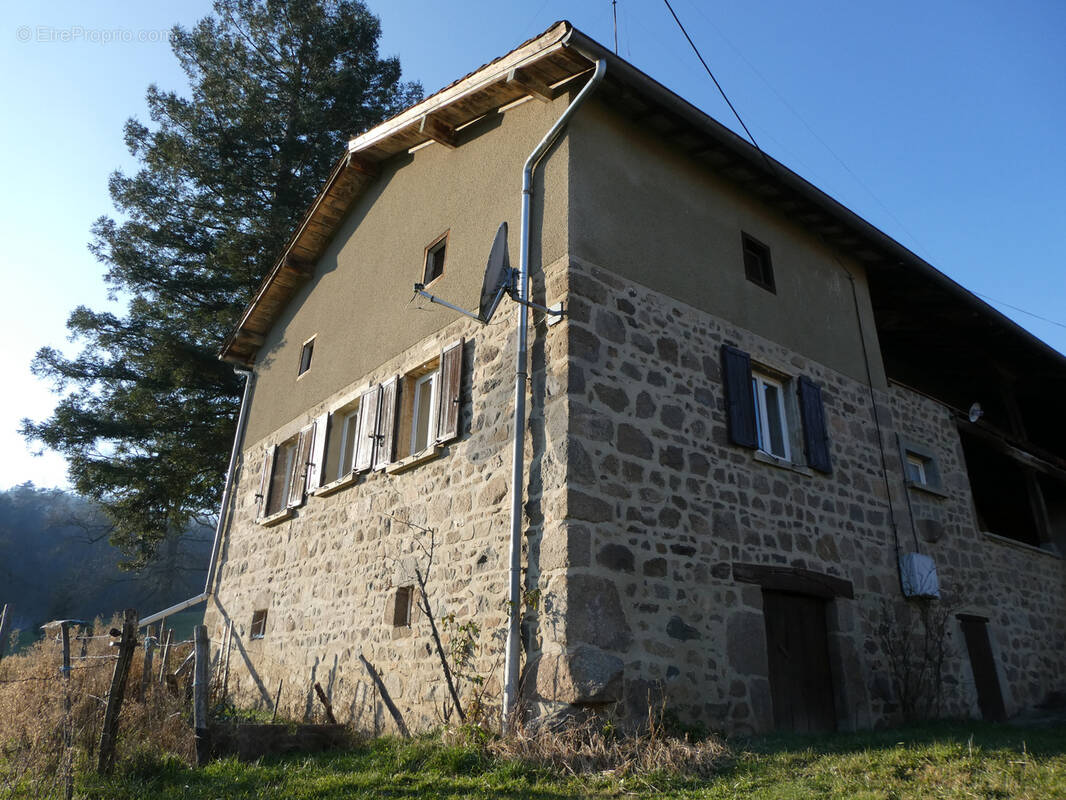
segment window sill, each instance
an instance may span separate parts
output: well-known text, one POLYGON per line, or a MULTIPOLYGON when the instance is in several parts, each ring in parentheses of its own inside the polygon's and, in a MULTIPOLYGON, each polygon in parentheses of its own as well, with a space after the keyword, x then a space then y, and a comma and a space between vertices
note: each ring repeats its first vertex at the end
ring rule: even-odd
POLYGON ((344 476, 329 483, 319 487, 311 492, 312 496, 321 497, 330 495, 355 483, 362 473, 357 473, 353 471, 344 476))
POLYGON ((285 508, 281 510, 258 520, 258 524, 265 527, 272 526, 281 522, 294 516, 294 509, 290 508, 285 508))
POLYGON ((1064 557, 1054 550, 1033 545, 1013 539, 988 531, 979 531, 985 538, 997 543, 1018 548, 1034 553, 1050 557, 1057 560, 1062 560, 1064 557))
POLYGON ((388 465, 385 469, 387 474, 395 474, 400 473, 426 462, 437 458, 443 450, 442 446, 438 445, 434 445, 425 449, 420 452, 388 465))
POLYGON ((930 494, 939 498, 945 498, 949 497, 948 493, 941 488, 927 484, 920 483, 906 478, 905 483, 908 488, 913 489, 930 494))
POLYGON ((814 473, 810 468, 773 455, 762 450, 755 450, 753 453, 753 459, 762 463, 781 469, 787 470, 813 478, 814 473))

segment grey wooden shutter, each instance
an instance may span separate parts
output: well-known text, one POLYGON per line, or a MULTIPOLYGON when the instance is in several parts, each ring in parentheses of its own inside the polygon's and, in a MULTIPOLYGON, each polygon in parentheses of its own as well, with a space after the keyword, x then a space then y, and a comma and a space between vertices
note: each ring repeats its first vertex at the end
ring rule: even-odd
POLYGON ((314 441, 311 451, 311 459, 308 470, 307 492, 313 491, 322 485, 325 472, 326 449, 330 417, 330 413, 324 413, 315 420, 313 437, 314 441))
POLYGON ((287 506, 292 509, 304 503, 307 481, 314 426, 310 425, 300 431, 294 455, 287 506))
POLYGON ((725 392, 728 431, 730 439, 733 443, 750 448, 755 448, 759 445, 756 428, 755 401, 752 385, 751 363, 749 354, 729 345, 722 345, 722 368, 725 392))
POLYGON ((804 375, 799 377, 799 401, 807 464, 812 468, 825 473, 831 472, 831 467, 827 427, 825 421, 823 400, 820 387, 804 375))
POLYGON ((373 386, 361 395, 359 409, 359 415, 356 433, 356 448, 353 460, 353 472, 357 473, 369 470, 373 464, 376 447, 377 420, 380 401, 380 386, 373 386))
POLYGON ((261 478, 258 492, 256 496, 257 505, 256 518, 258 520, 264 517, 267 506, 271 475, 273 468, 276 449, 276 445, 271 445, 266 448, 262 465, 261 478))
POLYGON ((395 445, 395 435, 397 408, 399 398, 398 385, 398 378, 395 376, 380 385, 381 395, 381 400, 377 423, 376 451, 374 455, 373 464, 374 470, 382 469, 393 461, 395 445))
POLYGON ((462 356, 464 340, 460 339, 444 348, 440 357, 437 418, 435 442, 442 443, 450 440, 458 436, 460 402, 460 388, 462 368, 462 356))

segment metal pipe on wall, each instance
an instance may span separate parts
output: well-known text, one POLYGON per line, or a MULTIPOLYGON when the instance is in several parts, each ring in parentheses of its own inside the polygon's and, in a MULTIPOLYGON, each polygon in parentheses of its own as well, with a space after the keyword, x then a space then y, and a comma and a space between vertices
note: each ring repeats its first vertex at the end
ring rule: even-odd
POLYGON ((506 647, 505 682, 502 715, 503 731, 508 730, 517 700, 520 653, 522 518, 524 491, 524 451, 528 342, 529 248, 530 235, 529 231, 534 170, 559 136, 575 110, 602 80, 606 70, 606 61, 595 58, 595 69, 593 75, 527 158, 523 169, 520 250, 518 285, 519 302, 516 353, 515 394, 509 560, 509 624, 506 647))

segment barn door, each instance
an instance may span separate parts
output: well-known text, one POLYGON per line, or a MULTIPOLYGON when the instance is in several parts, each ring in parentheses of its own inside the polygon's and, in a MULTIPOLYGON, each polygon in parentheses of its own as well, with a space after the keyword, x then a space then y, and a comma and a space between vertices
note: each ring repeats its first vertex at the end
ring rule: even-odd
POLYGON ((832 731, 836 729, 836 715, 828 649, 825 600, 815 597, 763 589, 769 672, 775 727, 779 730, 807 733, 832 731))
POLYGON ((978 697, 978 703, 983 719, 990 721, 1002 721, 1007 717, 987 629, 987 619, 983 617, 959 614, 958 618, 960 622, 967 647, 978 697))

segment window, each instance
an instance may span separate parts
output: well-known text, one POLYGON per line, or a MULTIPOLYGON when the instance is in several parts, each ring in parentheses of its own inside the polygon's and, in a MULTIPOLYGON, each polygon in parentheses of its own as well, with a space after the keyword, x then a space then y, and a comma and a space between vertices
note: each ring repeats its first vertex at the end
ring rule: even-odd
POLYGON ((804 375, 794 380, 774 370, 764 368, 754 369, 749 355, 733 346, 722 345, 722 367, 726 404, 727 429, 732 443, 768 454, 782 462, 795 463, 802 432, 802 444, 807 466, 828 474, 831 470, 828 435, 821 390, 819 386, 804 375))
POLYGON ((249 635, 251 639, 265 639, 267 616, 267 609, 261 609, 253 612, 252 620, 249 635))
MULTIPOLYGON (((328 431, 323 444, 323 453, 318 458, 323 461, 323 468, 319 485, 325 485, 342 479, 352 474, 355 467, 356 454, 359 448, 360 397, 346 404, 321 418, 319 424, 328 431)), ((364 446, 370 446, 368 441, 364 446)))
POLYGON ((908 486, 925 490, 937 494, 943 494, 939 468, 934 453, 928 448, 907 440, 902 437, 898 437, 898 441, 905 480, 908 486))
POLYGON ((425 251, 424 276, 423 284, 428 284, 443 274, 445 262, 448 232, 445 232, 427 247, 425 251))
POLYGON ((311 365, 314 347, 314 336, 304 343, 302 348, 299 368, 298 377, 302 375, 308 371, 311 365))
POLYGON ((411 623, 414 588, 413 586, 405 586, 397 589, 394 599, 393 614, 393 627, 410 627, 411 623))
POLYGON ((790 459, 789 435, 785 404, 785 388, 782 382, 762 374, 753 373, 752 378, 756 423, 756 428, 758 448, 779 458, 786 460, 790 459))
POLYGON ((749 235, 742 232, 742 248, 746 279, 771 292, 776 293, 774 277, 769 248, 749 235))
POLYGON ((397 424, 397 459, 418 462, 420 456, 427 458, 436 454, 434 447, 458 436, 460 389, 463 339, 446 346, 437 357, 408 372, 402 379, 400 385, 400 400, 397 424))
POLYGON ((259 488, 256 496, 260 520, 272 519, 286 511, 297 507, 303 503, 312 468, 311 455, 315 437, 316 424, 307 426, 298 433, 275 446, 268 447, 264 455, 259 488))

